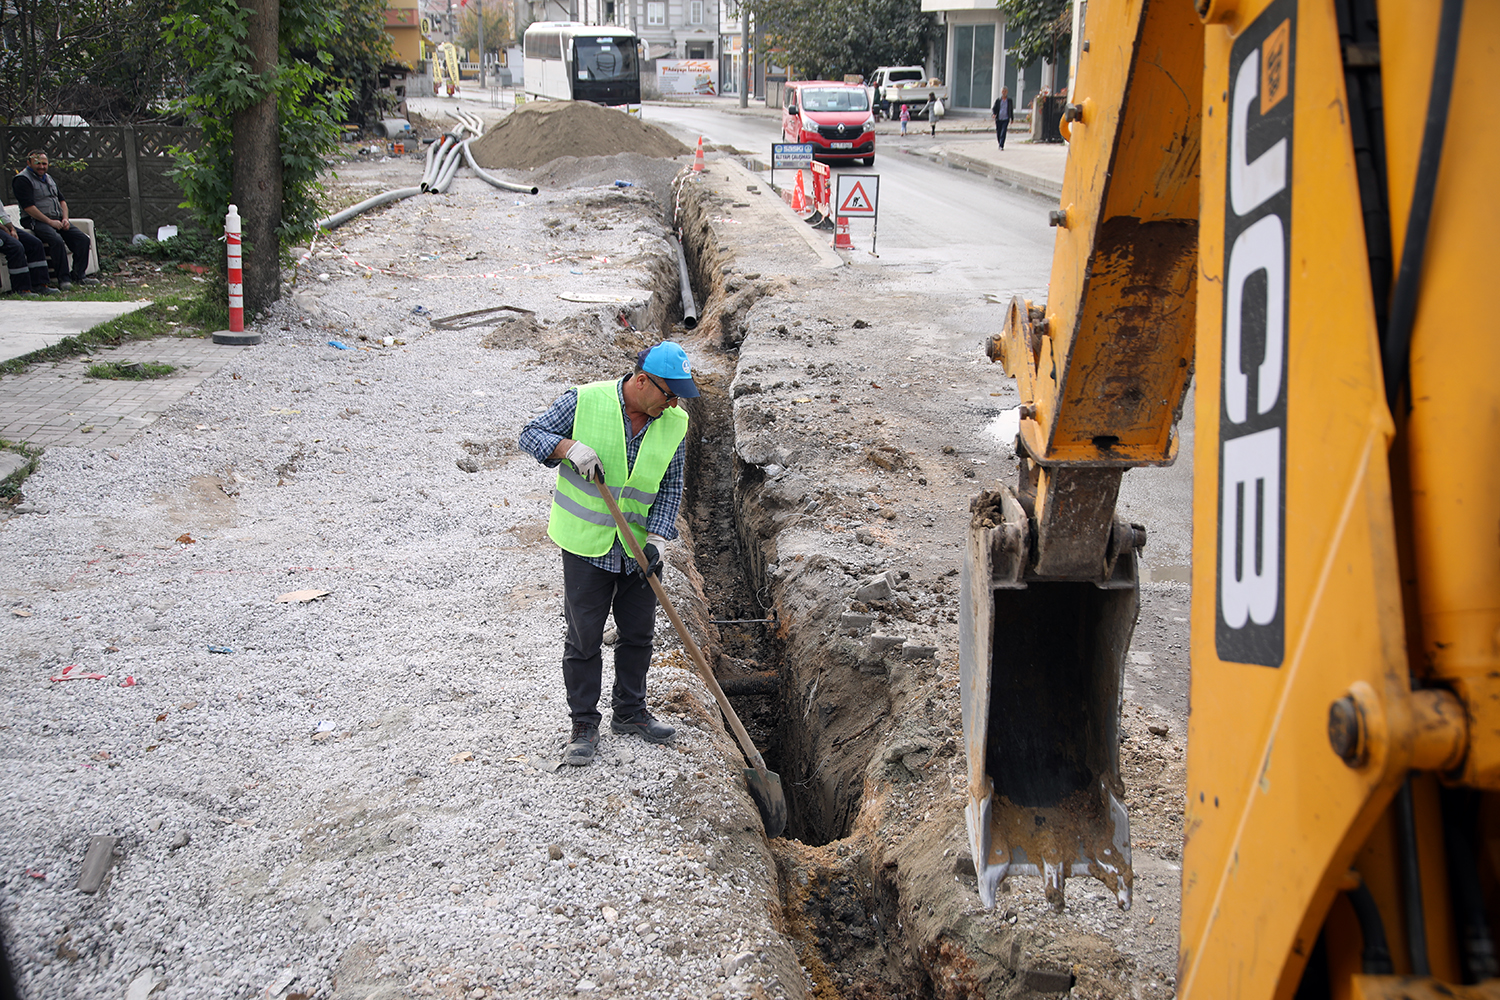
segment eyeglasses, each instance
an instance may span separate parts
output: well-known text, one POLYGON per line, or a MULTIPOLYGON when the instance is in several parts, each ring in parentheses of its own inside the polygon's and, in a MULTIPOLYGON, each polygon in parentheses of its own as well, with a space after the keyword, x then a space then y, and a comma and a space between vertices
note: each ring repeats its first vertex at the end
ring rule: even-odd
POLYGON ((671 403, 679 398, 676 394, 672 392, 660 383, 648 373, 643 373, 664 396, 667 403, 671 403))

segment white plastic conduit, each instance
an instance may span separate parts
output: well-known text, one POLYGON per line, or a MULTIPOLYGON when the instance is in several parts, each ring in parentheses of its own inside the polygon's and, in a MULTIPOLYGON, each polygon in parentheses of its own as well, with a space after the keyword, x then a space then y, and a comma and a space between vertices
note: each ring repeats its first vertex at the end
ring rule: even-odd
POLYGON ((461 139, 464 131, 471 131, 477 136, 482 134, 483 124, 477 117, 461 112, 454 112, 461 124, 453 132, 446 132, 428 147, 420 186, 393 190, 373 197, 318 221, 315 229, 331 230, 371 209, 422 193, 446 194, 460 165, 465 161, 479 178, 500 189, 536 195, 540 188, 500 180, 479 167, 469 148, 472 139, 461 139))

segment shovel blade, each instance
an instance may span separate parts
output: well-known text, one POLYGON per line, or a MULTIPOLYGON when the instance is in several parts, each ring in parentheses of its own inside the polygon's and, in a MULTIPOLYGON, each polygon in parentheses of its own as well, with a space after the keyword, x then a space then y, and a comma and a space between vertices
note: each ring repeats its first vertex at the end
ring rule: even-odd
POLYGON ((766 837, 770 840, 783 835, 787 826, 788 810, 780 776, 772 771, 750 767, 743 770, 750 796, 754 799, 763 821, 766 837))

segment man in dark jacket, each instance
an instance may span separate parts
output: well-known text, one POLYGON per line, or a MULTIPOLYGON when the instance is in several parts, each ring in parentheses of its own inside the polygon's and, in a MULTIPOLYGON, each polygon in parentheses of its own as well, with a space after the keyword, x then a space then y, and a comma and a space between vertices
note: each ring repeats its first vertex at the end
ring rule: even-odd
POLYGON ((6 258, 5 265, 8 271, 12 291, 18 294, 47 294, 53 291, 48 285, 48 269, 45 250, 40 240, 27 230, 15 228, 7 214, 0 210, 0 253, 6 258))
POLYGON ((22 224, 41 240, 51 260, 53 276, 58 287, 65 291, 78 284, 87 285, 97 284, 96 279, 84 276, 89 260, 91 244, 89 237, 71 224, 67 205, 53 179, 48 175, 49 159, 45 151, 33 150, 28 156, 28 166, 13 178, 13 190, 22 213, 22 224), (71 273, 68 267, 67 255, 70 250, 73 256, 71 273))
POLYGON ((996 122, 997 136, 1000 150, 1004 150, 1007 133, 1013 113, 1013 103, 1008 94, 1008 88, 1002 87, 1000 95, 996 100, 992 108, 992 116, 996 122))

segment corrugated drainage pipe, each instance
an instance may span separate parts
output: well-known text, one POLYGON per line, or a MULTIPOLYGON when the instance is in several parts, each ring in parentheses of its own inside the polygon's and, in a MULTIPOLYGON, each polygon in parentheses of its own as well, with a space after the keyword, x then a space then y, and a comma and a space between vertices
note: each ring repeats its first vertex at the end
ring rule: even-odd
POLYGON ((500 189, 535 195, 539 193, 539 188, 535 186, 529 186, 503 181, 486 172, 475 161, 469 148, 471 140, 467 140, 460 144, 468 166, 483 180, 500 189))
POLYGON ((683 309, 683 324, 685 328, 690 330, 696 327, 698 320, 697 308, 690 281, 688 265, 683 244, 679 237, 676 241, 681 285, 681 293, 683 309))
POLYGON ((453 178, 463 161, 457 143, 449 152, 442 165, 437 181, 432 184, 429 189, 429 193, 446 193, 451 184, 453 178))
POLYGON ((321 230, 331 230, 370 209, 422 193, 422 188, 412 187, 386 192, 350 207, 334 215, 317 222, 315 228, 321 230))

